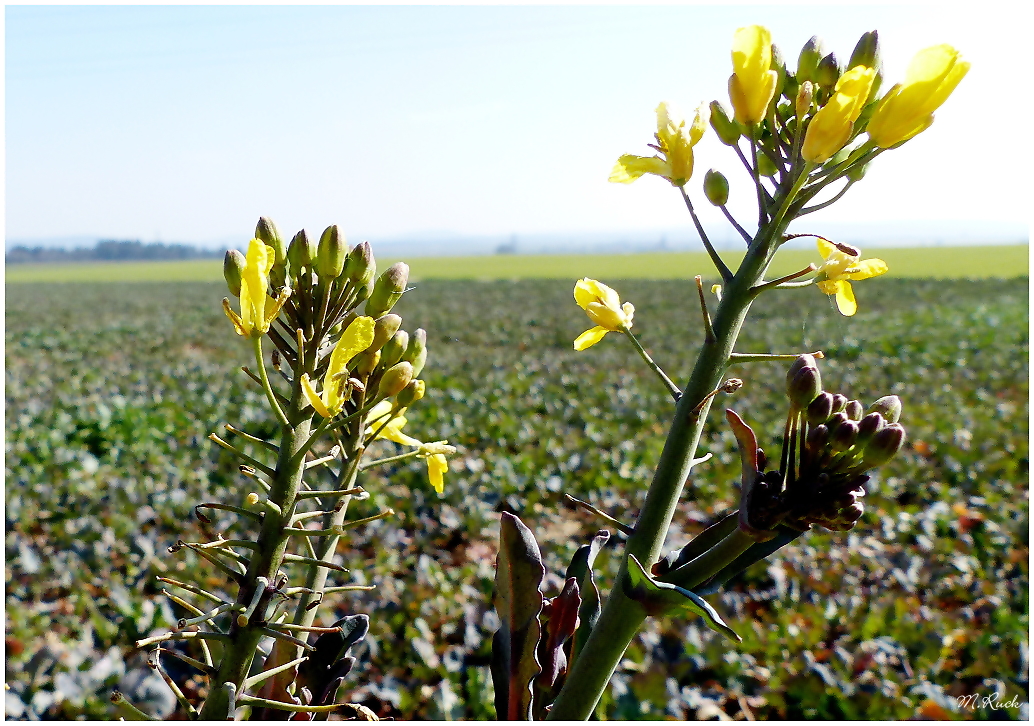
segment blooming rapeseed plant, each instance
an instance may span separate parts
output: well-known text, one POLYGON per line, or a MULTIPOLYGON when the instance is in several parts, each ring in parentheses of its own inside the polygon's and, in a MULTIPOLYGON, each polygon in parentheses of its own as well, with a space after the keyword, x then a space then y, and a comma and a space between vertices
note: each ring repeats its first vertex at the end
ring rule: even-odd
POLYGON ((969 70, 971 63, 961 60, 961 54, 950 45, 942 44, 918 52, 909 65, 904 83, 895 85, 879 102, 866 128, 872 142, 878 147, 889 148, 905 141, 922 132, 932 124, 934 111, 946 100, 969 70))
POLYGON ((886 273, 889 268, 883 260, 876 258, 860 260, 860 251, 846 244, 837 244, 820 237, 817 241, 818 249, 824 260, 816 278, 817 288, 829 295, 835 295, 838 310, 845 316, 853 316, 858 309, 850 281, 867 279, 886 273))
POLYGON ((233 324, 238 334, 247 337, 260 337, 267 333, 272 322, 277 316, 289 293, 286 289, 275 301, 268 296, 269 274, 274 262, 274 251, 258 239, 252 239, 249 244, 245 265, 241 271, 240 305, 241 311, 240 316, 230 308, 229 301, 224 299, 223 303, 224 311, 233 324))
POLYGON ((760 123, 765 117, 769 105, 775 93, 778 74, 770 68, 772 57, 772 44, 770 32, 764 27, 755 25, 738 29, 735 33, 732 52, 732 57, 734 72, 729 81, 729 92, 736 120, 743 124, 752 125, 760 123))
POLYGON ((657 145, 650 145, 661 154, 650 157, 644 157, 628 154, 621 156, 612 171, 608 181, 622 183, 630 183, 647 173, 663 177, 675 186, 684 186, 692 176, 694 162, 693 147, 700 141, 708 122, 710 111, 706 103, 698 108, 693 122, 687 129, 685 120, 672 115, 670 106, 663 101, 657 108, 657 145))
POLYGON ((803 158, 807 161, 815 163, 825 162, 840 150, 848 142, 854 126, 866 102, 876 74, 875 69, 863 66, 857 66, 844 73, 837 81, 833 95, 814 115, 807 130, 801 152, 803 158))
POLYGON ((310 404, 323 418, 330 418, 341 411, 345 403, 345 399, 342 395, 344 380, 347 376, 347 365, 354 356, 370 347, 373 341, 375 324, 373 318, 361 315, 351 322, 337 342, 331 355, 322 385, 322 393, 318 395, 307 374, 302 374, 301 378, 302 390, 310 404))
POLYGON ((631 327, 635 307, 629 302, 621 303, 617 292, 608 286, 593 279, 584 278, 576 283, 574 290, 574 296, 577 303, 596 326, 580 334, 574 342, 574 349, 578 351, 585 350, 598 342, 609 332, 616 332, 626 330, 631 327))

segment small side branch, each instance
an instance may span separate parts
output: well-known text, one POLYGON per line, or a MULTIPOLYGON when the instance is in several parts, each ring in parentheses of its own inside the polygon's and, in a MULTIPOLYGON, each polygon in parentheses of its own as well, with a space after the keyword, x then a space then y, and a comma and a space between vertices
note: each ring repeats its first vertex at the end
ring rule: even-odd
POLYGON ((657 374, 676 402, 680 399, 682 394, 681 390, 654 361, 635 336, 631 332, 628 328, 622 329, 626 336, 633 344, 640 355, 650 368, 657 374))
POLYGON ((700 401, 690 414, 690 418, 695 418, 699 415, 706 403, 720 392, 724 392, 730 394, 742 387, 743 381, 738 378, 730 378, 721 386, 717 388, 705 396, 700 401))
POLYGON ((705 331, 705 343, 710 344, 716 340, 710 316, 707 308, 706 301, 703 289, 702 278, 699 274, 695 278, 703 320, 705 331))
POLYGON ((712 261, 724 282, 729 283, 733 278, 733 273, 719 256, 707 236, 684 187, 679 187, 682 196, 702 242, 712 261))
POLYGON ((208 438, 221 447, 233 453, 256 469, 271 477, 275 475, 275 470, 241 451, 221 438, 215 433, 210 433, 208 438))
POLYGON ((728 210, 726 205, 721 205, 719 208, 730 223, 737 231, 748 245, 748 248, 752 244, 753 239, 739 223, 735 219, 728 210))
MULTIPOLYGON (((791 281, 808 274, 815 272, 818 268, 814 263, 810 263, 808 266, 798 271, 774 280, 768 281, 750 288, 750 292, 754 297, 767 290, 784 286, 791 281)), ((809 281, 804 283, 800 283, 799 286, 806 286, 813 283, 809 281)))
POLYGON ((635 532, 634 528, 624 524, 590 504, 581 500, 575 498, 565 492, 564 497, 565 501, 582 508, 590 512, 613 526, 625 534, 631 536, 635 532))
POLYGON ((247 433, 229 424, 225 424, 225 428, 228 432, 241 437, 248 441, 264 447, 275 453, 279 453, 279 447, 275 444, 266 440, 247 433))
MULTIPOLYGON (((733 352, 730 356, 730 364, 739 363, 769 362, 774 361, 795 360, 802 354, 746 354, 733 352)), ((809 354, 818 359, 824 359, 824 353, 820 350, 809 354)))

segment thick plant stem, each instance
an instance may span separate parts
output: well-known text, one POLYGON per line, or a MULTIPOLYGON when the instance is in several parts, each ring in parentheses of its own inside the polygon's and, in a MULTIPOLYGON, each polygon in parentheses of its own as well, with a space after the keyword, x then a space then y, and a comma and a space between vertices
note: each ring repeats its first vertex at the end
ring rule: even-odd
MULTIPOLYGON (((235 604, 247 606, 254 596, 259 576, 274 583, 283 562, 289 536, 283 529, 289 525, 305 465, 305 452, 310 433, 310 420, 300 413, 305 404, 299 387, 296 383, 286 418, 297 423, 283 426, 278 459, 269 499, 279 506, 281 514, 266 513, 255 550, 235 604)), ((199 716, 201 720, 225 720, 229 705, 228 694, 221 684, 234 683, 241 694, 259 643, 266 636, 258 623, 261 619, 255 618, 244 626, 233 623, 229 632, 229 641, 224 648, 218 673, 212 680, 212 688, 199 716)))
POLYGON ((786 226, 766 225, 759 233, 726 291, 713 322, 715 340, 703 344, 691 377, 681 397, 652 482, 633 534, 628 541, 617 583, 609 595, 600 617, 569 675, 548 716, 549 720, 585 720, 592 714, 627 646, 635 636, 647 615, 640 604, 625 595, 622 584, 627 576, 627 555, 632 554, 648 569, 659 557, 674 513, 693 462, 710 403, 706 398, 720 384, 753 297, 751 289, 762 277, 786 226), (700 410, 693 412, 703 400, 700 410))

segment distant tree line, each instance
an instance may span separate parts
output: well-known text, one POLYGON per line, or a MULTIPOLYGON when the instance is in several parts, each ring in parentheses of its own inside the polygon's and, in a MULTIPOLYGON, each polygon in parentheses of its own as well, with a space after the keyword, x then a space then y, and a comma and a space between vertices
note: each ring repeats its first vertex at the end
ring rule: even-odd
POLYGON ((5 257, 6 264, 59 262, 104 261, 161 260, 192 259, 219 257, 222 253, 185 244, 168 244, 157 242, 145 244, 138 240, 100 240, 91 248, 84 247, 71 249, 17 246, 7 251, 5 257))

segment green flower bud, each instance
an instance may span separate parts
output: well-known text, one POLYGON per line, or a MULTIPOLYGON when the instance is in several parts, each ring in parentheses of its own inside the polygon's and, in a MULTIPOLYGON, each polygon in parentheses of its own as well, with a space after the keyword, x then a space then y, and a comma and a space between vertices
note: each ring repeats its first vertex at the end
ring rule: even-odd
POLYGON ((317 257, 317 248, 315 244, 303 229, 297 233, 292 239, 288 248, 287 257, 292 270, 296 276, 302 267, 311 267, 314 259, 317 257))
POLYGON ((845 407, 845 412, 849 419, 853 421, 860 421, 865 413, 862 404, 856 400, 850 400, 845 407))
POLYGON ((856 163, 848 169, 847 177, 851 182, 856 183, 864 178, 864 177, 870 164, 858 164, 856 163))
POLYGON ((241 290, 242 272, 246 265, 246 258, 239 250, 233 249, 229 249, 224 256, 223 269, 223 274, 229 290, 235 297, 239 297, 241 290))
POLYGON ((817 36, 813 36, 803 47, 799 57, 796 75, 796 79, 798 83, 802 83, 806 81, 815 81, 814 75, 819 62, 823 55, 821 41, 817 36))
POLYGON ((274 253, 274 263, 273 267, 281 267, 286 264, 287 254, 287 245, 281 237, 278 230, 272 220, 262 216, 257 223, 254 236, 265 244, 273 249, 274 253))
POLYGON ((408 407, 417 401, 423 398, 425 393, 425 382, 418 379, 412 379, 406 386, 397 396, 396 401, 401 407, 408 407))
POLYGON ((418 376, 423 369, 426 362, 427 355, 426 340, 426 332, 423 328, 418 328, 411 337, 402 359, 411 363, 414 369, 414 376, 418 376))
POLYGON ((763 153, 758 153, 758 172, 761 176, 768 177, 775 176, 778 170, 775 164, 771 161, 767 155, 763 153))
POLYGON ((841 72, 835 54, 831 53, 822 58, 815 71, 815 83, 820 87, 827 90, 832 90, 840 76, 841 72))
POLYGON ((368 350, 374 351, 379 350, 398 332, 402 322, 402 318, 394 314, 387 314, 375 320, 374 338, 368 350))
POLYGON ((808 405, 807 412, 808 423, 812 426, 818 426, 828 420, 832 414, 833 396, 826 392, 822 392, 808 405))
POLYGON ((814 86, 810 81, 806 81, 799 88, 795 101, 795 112, 798 119, 802 120, 807 116, 812 104, 814 93, 814 86))
POLYGON ((705 175, 703 185, 705 195, 710 202, 715 206, 721 207, 727 204, 729 197, 729 183, 726 177, 720 172, 714 169, 710 169, 705 175))
POLYGON ((411 364, 407 362, 399 362, 383 373, 378 389, 378 396, 382 398, 390 398, 400 393, 410 382, 413 378, 413 368, 411 364))
POLYGON ((359 354, 355 359, 355 363, 352 373, 359 378, 367 378, 377 367, 381 359, 381 351, 371 351, 367 350, 359 354))
POLYGON ((711 112, 710 117, 710 123, 720 140, 726 145, 732 146, 736 144, 741 136, 742 130, 738 123, 728 115, 723 106, 717 101, 712 101, 710 105, 711 112))
POLYGON ((896 423, 892 423, 876 433, 865 447, 861 468, 868 469, 880 466, 888 462, 900 451, 905 439, 905 432, 903 427, 896 423))
POLYGON ((365 241, 355 246, 349 253, 346 262, 344 273, 348 280, 352 282, 356 288, 360 289, 368 284, 372 286, 372 282, 376 276, 376 263, 369 243, 365 241))
POLYGON ((343 270, 348 249, 346 240, 341 235, 337 225, 331 225, 322 234, 318 246, 316 264, 316 270, 321 278, 334 279, 340 276, 343 270))
POLYGON ((409 334, 404 330, 398 330, 381 349, 381 361, 382 367, 387 368, 392 366, 401 361, 405 353, 409 343, 409 334))
POLYGON ((888 423, 893 424, 898 422, 902 409, 901 399, 895 395, 891 395, 880 398, 869 406, 869 412, 873 412, 881 414, 888 423))
POLYGON ((403 262, 398 262, 391 266, 377 279, 366 305, 366 314, 372 317, 377 318, 390 311, 395 304, 405 291, 408 280, 409 266, 403 262))
POLYGON ((780 49, 774 44, 771 45, 771 51, 770 70, 774 70, 777 74, 777 78, 775 86, 774 97, 778 98, 782 92, 787 76, 787 68, 780 49))
POLYGON ((877 30, 864 33, 858 41, 852 53, 848 66, 849 69, 860 65, 871 68, 875 68, 878 60, 879 47, 877 30))

